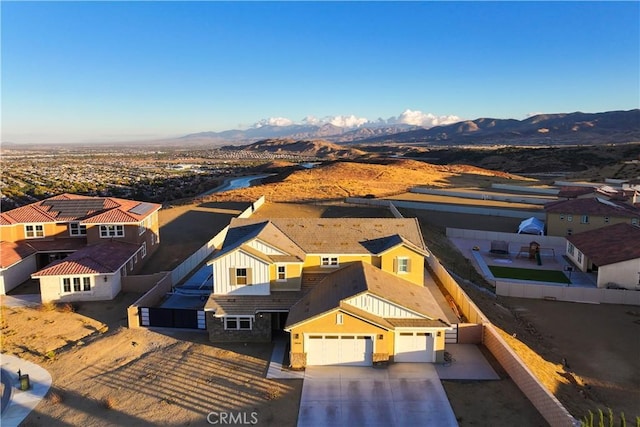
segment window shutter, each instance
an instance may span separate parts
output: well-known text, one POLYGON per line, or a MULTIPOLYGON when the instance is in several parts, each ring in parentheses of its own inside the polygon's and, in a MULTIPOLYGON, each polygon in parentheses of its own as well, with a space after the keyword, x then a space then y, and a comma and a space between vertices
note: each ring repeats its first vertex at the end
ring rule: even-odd
POLYGON ((411 260, 412 262, 411 258, 407 258, 407 273, 411 272, 411 260))
POLYGON ((398 272, 398 258, 394 258, 393 263, 393 272, 396 273, 398 272))
POLYGON ((246 268, 247 279, 247 285, 251 285, 253 284, 252 275, 252 269, 250 268, 246 268))
POLYGON ((237 285, 236 278, 236 269, 234 268, 229 268, 229 281, 230 285, 234 286, 237 285))

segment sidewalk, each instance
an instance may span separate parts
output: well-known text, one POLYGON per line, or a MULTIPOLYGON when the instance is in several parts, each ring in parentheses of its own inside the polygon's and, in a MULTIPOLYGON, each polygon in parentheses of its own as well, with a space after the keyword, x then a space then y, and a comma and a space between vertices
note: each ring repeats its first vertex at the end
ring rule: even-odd
POLYGON ((283 368, 282 363, 284 359, 284 355, 287 342, 283 339, 274 340, 274 346, 267 374, 267 379, 304 379, 305 371, 299 371, 287 370, 283 368))
POLYGON ((0 424, 4 427, 17 427, 36 406, 46 394, 51 386, 52 380, 51 375, 43 368, 37 365, 14 356, 2 354, 0 355, 2 374, 2 382, 9 401, 7 402, 2 398, 1 420, 0 424), (23 374, 29 375, 31 389, 24 391, 19 390, 18 369, 23 374))

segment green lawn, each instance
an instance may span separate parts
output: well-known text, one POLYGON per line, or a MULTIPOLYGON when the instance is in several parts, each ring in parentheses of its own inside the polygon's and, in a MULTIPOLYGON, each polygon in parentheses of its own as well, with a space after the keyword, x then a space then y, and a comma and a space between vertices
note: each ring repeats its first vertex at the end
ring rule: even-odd
POLYGON ((536 281, 548 282, 565 283, 569 285, 570 281, 562 271, 552 270, 543 270, 507 267, 499 266, 489 266, 489 268, 496 278, 505 278, 536 281))

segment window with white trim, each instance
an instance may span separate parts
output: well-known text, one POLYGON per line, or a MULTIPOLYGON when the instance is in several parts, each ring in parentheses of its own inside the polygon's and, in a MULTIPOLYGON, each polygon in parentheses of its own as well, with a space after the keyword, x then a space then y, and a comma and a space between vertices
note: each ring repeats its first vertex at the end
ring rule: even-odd
POLYGON ((575 247, 572 243, 568 243, 568 250, 567 250, 570 255, 574 256, 575 252, 575 247))
POLYGON ((25 239, 40 238, 45 237, 44 229, 44 225, 40 224, 27 224, 24 226, 25 232, 25 239))
POLYGON ((92 292, 91 283, 91 277, 66 277, 62 278, 62 293, 64 294, 75 293, 92 292))
POLYGON ((147 253, 147 249, 146 242, 143 242, 141 252, 141 256, 142 258, 146 257, 147 253))
POLYGON ((236 268, 236 284, 239 285, 245 285, 248 283, 247 280, 247 269, 245 268, 236 268))
POLYGON ((640 221, 640 219, 636 218, 632 218, 631 223, 633 225, 639 225, 640 221))
POLYGON ((100 237, 102 238, 121 237, 125 237, 124 229, 124 225, 100 225, 100 237))
POLYGON ((235 316, 233 317, 224 317, 224 330, 252 330, 252 318, 247 316, 235 316))
POLYGON ((397 260, 397 272, 401 274, 405 274, 409 273, 409 258, 405 257, 398 257, 397 260))
POLYGON ((578 251, 577 255, 577 259, 578 263, 582 263, 583 255, 581 251, 578 251))
POLYGON ((567 215, 567 220, 568 222, 572 222, 573 218, 572 215, 567 215))
POLYGON ((70 236, 86 236, 87 232, 86 231, 86 225, 78 222, 72 222, 68 224, 68 227, 70 236))
POLYGON ((342 313, 337 313, 336 316, 336 324, 338 325, 342 325, 344 322, 344 318, 342 313))
POLYGON ((337 256, 325 256, 321 257, 321 266, 324 267, 334 267, 339 266, 339 261, 337 256))
POLYGON ((286 266, 284 265, 277 265, 277 281, 286 281, 286 266))
POLYGON ((584 224, 588 224, 589 222, 589 216, 587 215, 582 215, 581 218, 581 223, 584 224))
POLYGON ((605 224, 609 224, 610 222, 610 218, 609 216, 605 216, 604 218, 604 222, 605 224))

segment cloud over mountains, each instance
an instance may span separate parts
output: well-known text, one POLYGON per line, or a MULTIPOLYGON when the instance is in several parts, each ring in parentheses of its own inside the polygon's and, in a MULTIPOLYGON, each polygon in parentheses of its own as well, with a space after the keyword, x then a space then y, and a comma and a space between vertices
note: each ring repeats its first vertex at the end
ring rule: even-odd
POLYGON ((400 115, 391 117, 387 119, 380 118, 373 120, 363 117, 358 117, 354 115, 345 115, 327 116, 320 118, 310 115, 297 122, 288 118, 280 117, 273 117, 261 120, 250 126, 257 129, 266 126, 274 126, 281 127, 295 125, 295 124, 321 126, 327 124, 343 128, 378 127, 378 126, 401 125, 418 126, 427 128, 454 123, 461 121, 460 117, 453 115, 444 115, 438 116, 432 113, 427 113, 417 110, 406 109, 400 115))

